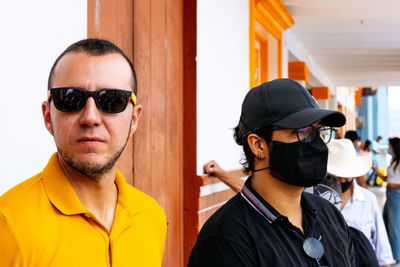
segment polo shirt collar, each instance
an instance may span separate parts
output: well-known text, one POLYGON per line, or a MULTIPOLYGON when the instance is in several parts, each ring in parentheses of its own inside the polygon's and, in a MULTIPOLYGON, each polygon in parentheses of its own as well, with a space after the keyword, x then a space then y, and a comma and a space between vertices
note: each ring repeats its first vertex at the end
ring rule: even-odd
MULTIPOLYGON (((257 193, 251 185, 251 181, 252 177, 249 177, 246 182, 241 192, 240 193, 242 197, 246 200, 249 205, 265 218, 268 222, 272 223, 277 219, 281 217, 287 218, 275 209, 257 193)), ((317 209, 312 205, 311 201, 310 201, 303 192, 301 199, 301 203, 302 209, 315 218, 317 209)))
POLYGON ((362 192, 360 188, 360 187, 355 180, 357 179, 353 179, 353 193, 352 198, 353 200, 364 201, 366 200, 365 197, 362 192))
POLYGON ((135 215, 140 212, 141 208, 140 207, 140 199, 137 198, 137 194, 132 194, 132 190, 136 191, 136 189, 129 185, 126 181, 122 173, 118 170, 117 170, 115 179, 115 183, 118 189, 118 202, 121 206, 127 210, 130 215, 135 215))
POLYGON ((87 209, 83 206, 68 179, 65 175, 60 165, 57 157, 57 153, 54 153, 50 159, 47 165, 43 171, 43 181, 45 190, 49 199, 54 206, 61 212, 66 215, 73 215, 77 214, 86 213, 87 209))
POLYGON ((249 205, 261 215, 270 223, 274 222, 281 214, 277 211, 267 202, 253 189, 251 185, 251 181, 252 177, 249 177, 247 180, 240 193, 242 197, 246 200, 249 205))
MULTIPOLYGON (((83 214, 89 211, 84 207, 68 179, 65 175, 60 165, 57 157, 57 153, 54 153, 43 171, 43 181, 45 190, 50 201, 59 211, 66 215, 70 215, 83 214)), ((139 212, 139 206, 132 204, 138 202, 130 192, 130 187, 123 176, 121 172, 117 170, 115 179, 115 183, 118 189, 118 202, 130 215, 134 215, 139 212)))

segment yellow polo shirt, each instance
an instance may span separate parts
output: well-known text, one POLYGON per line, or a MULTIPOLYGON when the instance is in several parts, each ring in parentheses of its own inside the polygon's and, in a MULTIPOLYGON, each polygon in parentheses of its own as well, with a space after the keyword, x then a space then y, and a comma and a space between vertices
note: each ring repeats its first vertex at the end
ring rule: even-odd
POLYGON ((50 266, 62 267, 91 266, 161 266, 165 242, 167 224, 164 211, 152 198, 127 184, 122 174, 117 170, 115 182, 118 188, 118 202, 116 207, 114 220, 110 233, 96 217, 83 206, 61 168, 55 153, 51 158, 44 170, 40 173, 13 188, 0 197, 0 267, 17 266, 45 267, 50 266))

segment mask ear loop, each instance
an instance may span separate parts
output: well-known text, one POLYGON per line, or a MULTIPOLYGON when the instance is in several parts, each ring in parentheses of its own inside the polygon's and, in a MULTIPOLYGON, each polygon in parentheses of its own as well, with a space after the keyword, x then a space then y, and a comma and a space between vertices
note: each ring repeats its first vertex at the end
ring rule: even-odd
MULTIPOLYGON (((267 167, 266 167, 258 169, 252 171, 253 173, 256 172, 264 170, 270 168, 269 166, 267 167)), ((261 161, 261 156, 259 153, 257 157, 259 161, 260 159, 261 161)))
POLYGON ((260 168, 262 169, 257 169, 252 171, 253 173, 256 172, 264 170, 270 168, 269 165, 268 167, 260 168))
MULTIPOLYGON (((269 134, 269 140, 270 138, 269 142, 266 140, 268 151, 268 152, 270 156, 271 150, 272 141, 271 143, 273 129, 271 127, 270 131, 271 130, 269 134)), ((265 170, 271 167, 269 166, 266 167, 258 169, 252 171, 252 173, 265 170)), ((262 155, 258 154, 258 160, 261 160, 261 156, 262 155)))

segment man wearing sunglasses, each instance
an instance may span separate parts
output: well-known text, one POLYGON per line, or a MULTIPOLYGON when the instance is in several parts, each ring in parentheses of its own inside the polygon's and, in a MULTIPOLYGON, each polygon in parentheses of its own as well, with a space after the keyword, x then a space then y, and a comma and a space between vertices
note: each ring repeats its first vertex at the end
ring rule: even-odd
POLYGON ((42 172, 12 189, 0 197, 0 266, 161 266, 166 234, 166 220, 165 213, 155 200, 127 184, 122 174, 116 168, 115 163, 123 151, 131 135, 136 131, 142 108, 136 99, 137 92, 135 71, 132 64, 120 48, 108 41, 96 39, 87 39, 72 44, 57 58, 50 72, 48 84, 48 99, 42 105, 45 126, 54 138, 57 149, 42 172))
POLYGON ((278 79, 263 84, 250 90, 243 101, 241 116, 234 135, 236 142, 243 147, 246 158, 244 165, 245 171, 251 174, 241 191, 210 217, 201 230, 190 257, 188 266, 341 266, 355 266, 355 255, 347 224, 337 208, 327 201, 317 196, 304 192, 304 188, 318 184, 326 177, 328 154, 327 144, 332 136, 332 127, 339 127, 345 124, 345 116, 339 112, 320 109, 315 100, 306 89, 296 82, 289 79, 278 79))

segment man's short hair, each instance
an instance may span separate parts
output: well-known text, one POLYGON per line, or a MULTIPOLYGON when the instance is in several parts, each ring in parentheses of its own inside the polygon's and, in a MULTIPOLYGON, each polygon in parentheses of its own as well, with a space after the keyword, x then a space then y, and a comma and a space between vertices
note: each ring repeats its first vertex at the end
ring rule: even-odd
POLYGON ((60 60, 67 54, 73 52, 83 52, 95 56, 100 56, 109 54, 113 53, 117 53, 121 55, 125 58, 129 65, 131 69, 132 73, 132 90, 137 97, 137 82, 135 70, 133 65, 131 61, 119 47, 109 41, 102 39, 85 39, 74 43, 65 49, 62 53, 56 60, 53 65, 50 72, 48 80, 48 90, 50 90, 52 86, 54 72, 55 68, 60 60))
POLYGON ((345 137, 343 138, 349 139, 353 142, 357 140, 360 140, 360 138, 357 133, 356 131, 350 130, 345 133, 345 137))
MULTIPOLYGON (((240 162, 243 167, 243 171, 248 174, 254 170, 255 156, 251 150, 251 149, 248 143, 247 138, 250 134, 246 129, 242 128, 244 127, 240 124, 234 128, 234 139, 238 145, 243 146, 244 156, 245 154, 245 159, 240 162)), ((266 126, 253 132, 252 132, 261 137, 265 140, 268 145, 270 144, 272 137, 273 128, 270 126, 266 126)))

